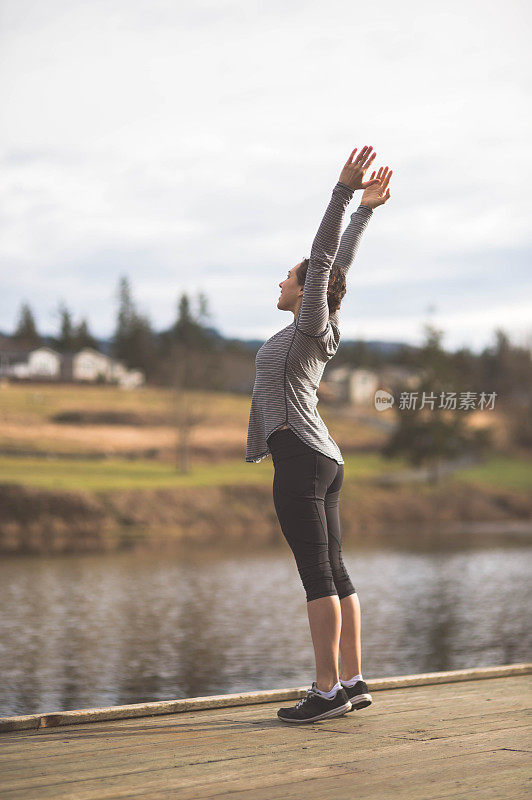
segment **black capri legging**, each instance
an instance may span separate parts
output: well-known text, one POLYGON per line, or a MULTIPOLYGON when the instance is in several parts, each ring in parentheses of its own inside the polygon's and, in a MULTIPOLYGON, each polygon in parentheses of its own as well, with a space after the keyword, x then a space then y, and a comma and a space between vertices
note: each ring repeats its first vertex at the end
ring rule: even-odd
POLYGON ((306 594, 307 602, 318 598, 337 594, 340 599, 356 591, 343 562, 341 546, 341 530, 339 512, 339 497, 344 475, 344 465, 319 452, 302 441, 290 428, 275 430, 267 439, 274 465, 273 497, 276 512, 283 533, 295 557, 296 563, 306 594))

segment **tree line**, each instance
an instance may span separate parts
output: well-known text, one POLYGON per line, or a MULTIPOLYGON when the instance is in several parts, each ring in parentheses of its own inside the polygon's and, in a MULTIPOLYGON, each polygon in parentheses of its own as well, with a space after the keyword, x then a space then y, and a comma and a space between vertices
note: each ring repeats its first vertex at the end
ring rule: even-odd
POLYGON ((164 385, 178 385, 193 388, 224 388, 223 365, 231 365, 231 359, 242 362, 237 373, 243 375, 242 386, 251 378, 242 365, 250 362, 250 350, 236 341, 225 339, 209 324, 210 314, 207 297, 200 291, 194 298, 185 292, 178 296, 175 321, 166 329, 156 332, 148 316, 139 311, 134 299, 129 278, 123 275, 119 281, 116 297, 118 301, 114 331, 105 348, 91 332, 85 316, 75 322, 72 312, 62 300, 57 309, 58 329, 55 335, 41 335, 38 331, 34 313, 27 302, 22 302, 12 338, 18 343, 29 348, 46 345, 62 353, 73 353, 84 347, 92 347, 98 350, 104 349, 113 357, 124 362, 129 369, 141 369, 145 374, 147 382, 164 385))
MULTIPOLYGON (((194 298, 183 292, 177 299, 175 321, 166 329, 156 332, 149 318, 137 310, 128 276, 121 276, 116 292, 117 308, 114 332, 108 345, 109 354, 125 363, 127 367, 142 369, 150 383, 205 389, 249 390, 254 378, 254 349, 239 340, 225 338, 209 324, 210 316, 207 297, 201 292, 194 298)), ((362 341, 342 341, 331 368, 345 365, 377 370, 390 363, 429 376, 426 385, 454 387, 454 391, 493 392, 497 393, 497 405, 522 409, 530 404, 532 396, 532 346, 513 343, 503 329, 497 328, 494 333, 494 341, 477 354, 465 346, 453 352, 443 347, 443 333, 428 325, 425 329, 425 340, 419 347, 400 343, 391 349, 362 341)), ((102 349, 102 344, 92 335, 86 317, 77 321, 62 300, 58 308, 58 330, 55 336, 39 335, 31 307, 26 303, 22 303, 13 338, 29 347, 46 344, 63 353, 74 352, 86 346, 102 349)))

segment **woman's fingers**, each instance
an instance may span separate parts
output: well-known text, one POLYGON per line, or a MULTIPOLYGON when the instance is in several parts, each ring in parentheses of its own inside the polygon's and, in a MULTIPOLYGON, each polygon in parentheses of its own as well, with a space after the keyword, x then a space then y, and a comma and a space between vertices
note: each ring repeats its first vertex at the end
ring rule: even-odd
POLYGON ((373 152, 369 157, 366 162, 360 165, 363 173, 367 170, 376 156, 376 152, 373 152))
POLYGON ((357 148, 354 148, 347 160, 345 166, 349 166, 352 162, 353 157, 356 152, 357 148))
POLYGON ((388 171, 388 166, 380 169, 378 176, 382 183, 379 194, 380 194, 382 198, 387 189, 392 174, 392 170, 388 171))
POLYGON ((371 150, 373 146, 364 146, 362 150, 361 150, 354 163, 359 166, 364 162, 367 156, 371 150))
POLYGON ((367 169, 376 156, 377 155, 376 152, 373 152, 371 156, 369 158, 364 168, 367 169))

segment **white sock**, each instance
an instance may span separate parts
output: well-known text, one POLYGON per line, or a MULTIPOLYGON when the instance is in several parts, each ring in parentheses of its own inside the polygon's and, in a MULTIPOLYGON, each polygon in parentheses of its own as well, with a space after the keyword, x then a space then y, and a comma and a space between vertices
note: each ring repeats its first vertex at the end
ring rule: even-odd
POLYGON ((362 675, 363 674, 358 674, 348 680, 341 680, 342 685, 345 686, 352 686, 359 680, 363 680, 362 675))
POLYGON ((335 695, 337 691, 341 688, 341 684, 339 680, 332 688, 329 692, 325 692, 321 690, 319 690, 316 685, 316 689, 320 695, 321 695, 327 699, 332 699, 335 695))

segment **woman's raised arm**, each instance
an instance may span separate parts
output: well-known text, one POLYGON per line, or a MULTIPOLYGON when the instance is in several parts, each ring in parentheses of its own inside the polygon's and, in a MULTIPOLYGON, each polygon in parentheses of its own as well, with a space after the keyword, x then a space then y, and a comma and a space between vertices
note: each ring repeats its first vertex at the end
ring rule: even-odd
MULTIPOLYGON (((346 276, 356 256, 363 233, 367 226, 375 207, 384 203, 390 198, 389 183, 393 172, 386 167, 378 170, 377 178, 379 185, 374 184, 364 190, 359 207, 351 215, 350 221, 341 238, 337 254, 333 264, 333 269, 338 269, 346 276)), ((332 322, 339 323, 339 308, 329 316, 332 322)), ((370 177, 372 181, 375 175, 375 170, 370 177)))
POLYGON ((375 157, 376 153, 370 155, 371 147, 364 147, 355 159, 356 148, 352 152, 343 168, 313 243, 309 259, 302 300, 296 319, 297 329, 308 335, 318 337, 326 332, 329 318, 327 299, 327 291, 330 273, 339 245, 343 219, 346 207, 352 198, 355 189, 361 188, 365 189, 378 181, 376 178, 364 183, 362 179, 365 172, 375 157))

